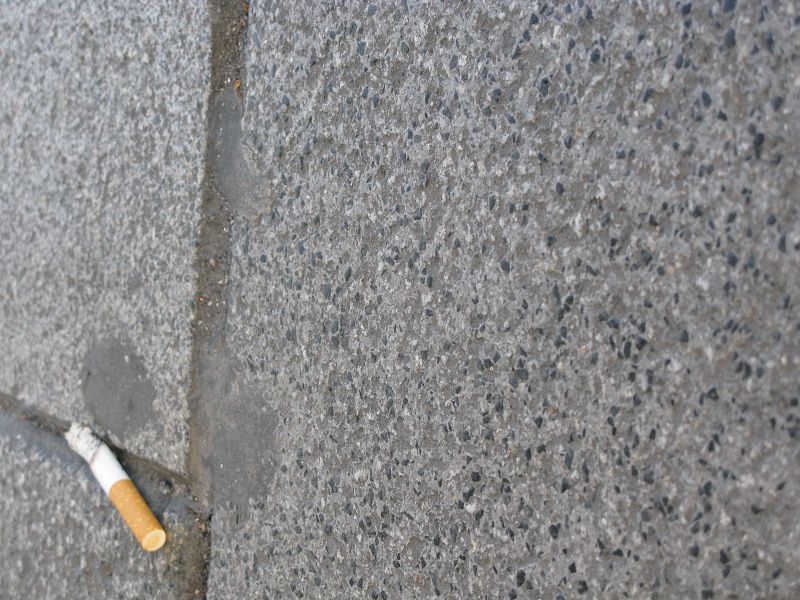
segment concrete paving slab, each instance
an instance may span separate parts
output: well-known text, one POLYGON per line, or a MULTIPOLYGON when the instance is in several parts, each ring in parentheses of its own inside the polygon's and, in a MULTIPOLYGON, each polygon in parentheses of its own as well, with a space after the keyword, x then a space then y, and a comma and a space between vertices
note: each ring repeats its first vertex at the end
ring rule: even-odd
POLYGON ((215 506, 209 588, 211 598, 266 597, 338 598, 791 597, 800 591, 798 497, 798 349, 800 248, 798 133, 800 20, 790 3, 676 3, 648 9, 626 3, 364 3, 302 5, 281 1, 251 4, 241 152, 229 151, 250 189, 228 200, 238 213, 232 231, 225 393, 211 408, 215 506))
POLYGON ((206 553, 205 522, 192 511, 185 483, 147 468, 139 461, 123 458, 124 466, 168 531, 168 542, 160 552, 149 554, 142 550, 81 459, 69 449, 61 436, 38 428, 14 416, 0 414, 0 541, 0 598, 200 598, 204 590, 206 553))
POLYGON ((87 421, 122 447, 182 472, 187 454, 187 397, 191 348, 191 320, 195 290, 194 252, 205 141, 205 114, 210 46, 205 3, 168 4, 53 2, 36 1, 0 7, 0 162, 0 338, 0 388, 35 409, 62 419, 87 421))

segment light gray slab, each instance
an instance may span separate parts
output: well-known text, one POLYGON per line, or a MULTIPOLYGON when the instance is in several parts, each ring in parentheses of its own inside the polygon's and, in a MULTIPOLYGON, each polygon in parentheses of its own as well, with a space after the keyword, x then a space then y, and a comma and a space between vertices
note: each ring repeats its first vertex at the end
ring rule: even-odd
POLYGON ((166 545, 158 553, 147 553, 142 550, 81 459, 70 451, 60 435, 41 430, 13 416, 0 415, 0 562, 0 598, 192 598, 202 595, 206 554, 204 522, 196 517, 189 506, 185 485, 167 476, 144 470, 125 460, 125 467, 169 533, 166 545))
POLYGON ((791 3, 698 2, 645 9, 625 3, 494 3, 254 4, 251 8, 240 176, 251 184, 236 197, 228 324, 229 386, 213 408, 216 494, 209 590, 212 598, 265 597, 346 598, 728 597, 791 597, 800 589, 798 499, 798 348, 800 248, 797 111, 800 88, 798 17, 791 3))
POLYGON ((6 3, 0 10, 0 255, 0 388, 31 407, 65 420, 86 420, 121 446, 182 472, 187 448, 187 398, 195 275, 193 263, 205 137, 204 130, 210 44, 205 4, 58 2, 6 3))

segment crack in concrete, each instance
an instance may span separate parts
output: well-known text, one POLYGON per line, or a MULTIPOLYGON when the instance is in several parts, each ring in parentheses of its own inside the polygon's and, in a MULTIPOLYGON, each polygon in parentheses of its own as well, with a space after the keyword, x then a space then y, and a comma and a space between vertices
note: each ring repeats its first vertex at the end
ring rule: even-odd
MULTIPOLYGON (((235 162, 240 158, 234 150, 240 146, 244 77, 244 47, 248 13, 247 3, 218 0, 208 0, 207 5, 211 26, 211 69, 207 102, 206 145, 200 214, 195 260, 197 282, 194 311, 191 375, 189 395, 189 451, 187 469, 192 491, 205 510, 210 526, 212 483, 212 404, 227 380, 228 370, 225 355, 225 332, 228 308, 228 286, 231 252, 232 199, 241 185, 237 183, 235 162)), ((208 539, 201 596, 206 596, 211 545, 208 539)))
MULTIPOLYGON (((69 429, 70 423, 46 413, 27 406, 11 395, 0 392, 0 413, 4 413, 28 422, 40 429, 44 430, 55 435, 61 435, 69 429)), ((189 486, 190 482, 187 477, 177 472, 173 471, 150 459, 134 454, 115 444, 107 437, 97 432, 93 433, 112 449, 122 462, 135 464, 138 471, 145 471, 154 476, 161 476, 183 485, 189 486)), ((199 502, 192 510, 203 517, 207 514, 206 508, 199 502)))
POLYGON ((224 365, 225 330, 228 310, 227 286, 231 257, 230 231, 232 214, 228 185, 220 176, 218 167, 222 151, 236 141, 228 139, 240 128, 242 106, 237 101, 233 107, 230 101, 243 84, 243 45, 247 22, 243 4, 218 0, 209 0, 208 6, 212 31, 211 74, 208 100, 206 153, 195 266, 198 275, 193 330, 193 347, 190 392, 190 447, 187 471, 190 475, 194 490, 201 502, 209 505, 211 492, 209 464, 210 457, 208 408, 224 375, 220 365, 224 365))
MULTIPOLYGON (((6 414, 27 422, 38 428, 54 435, 60 436, 69 429, 70 423, 38 410, 28 407, 12 396, 0 392, 0 413, 6 414)), ((190 479, 180 473, 173 471, 150 459, 134 454, 115 444, 107 437, 95 431, 96 436, 109 446, 121 462, 126 465, 133 465, 133 473, 143 473, 152 478, 160 477, 168 480, 173 483, 185 486, 190 489, 190 479)), ((207 518, 209 513, 205 505, 194 499, 190 504, 190 509, 200 517, 207 518)))

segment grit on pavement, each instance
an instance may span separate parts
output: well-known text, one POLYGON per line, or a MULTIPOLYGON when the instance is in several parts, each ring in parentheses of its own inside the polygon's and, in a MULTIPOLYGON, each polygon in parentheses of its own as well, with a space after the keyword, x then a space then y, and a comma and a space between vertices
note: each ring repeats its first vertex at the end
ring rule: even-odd
POLYGON ((676 2, 317 2, 212 2, 172 6, 32 4, 0 7, 0 249, 0 534, 0 598, 30 589, 42 597, 376 598, 794 598, 800 594, 800 378, 800 118, 800 15, 797 4, 781 0, 676 2), (145 556, 57 432, 72 418, 86 421, 115 445, 171 534, 164 553, 145 556))

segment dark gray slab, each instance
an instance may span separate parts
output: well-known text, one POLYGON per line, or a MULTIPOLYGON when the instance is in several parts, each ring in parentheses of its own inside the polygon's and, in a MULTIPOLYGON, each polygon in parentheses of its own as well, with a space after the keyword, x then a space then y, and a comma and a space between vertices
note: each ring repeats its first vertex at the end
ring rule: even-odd
POLYGON ((239 212, 234 224, 227 340, 232 394, 209 409, 219 424, 253 440, 217 457, 210 590, 212 597, 526 598, 551 597, 792 597, 800 590, 798 498, 798 274, 800 270, 798 202, 798 19, 790 3, 743 2, 672 4, 646 10, 626 3, 488 4, 481 8, 445 3, 314 4, 252 3, 240 155, 251 190, 229 201, 239 212), (253 414, 271 424, 252 432, 253 414), (263 476, 235 476, 252 468, 263 476))
POLYGON ((158 553, 144 553, 81 459, 71 452, 60 435, 39 429, 14 416, 0 415, 0 565, 0 598, 200 598, 204 589, 206 556, 205 521, 193 512, 185 485, 168 474, 161 474, 139 461, 123 458, 125 467, 168 532, 167 544, 158 553))
POLYGON ((32 408, 62 419, 87 421, 123 447, 182 472, 186 458, 191 329, 196 276, 193 264, 205 138, 205 105, 209 68, 210 43, 205 3, 162 4, 118 3, 106 5, 73 1, 15 3, 0 8, 0 239, 0 391, 12 394, 32 408))

